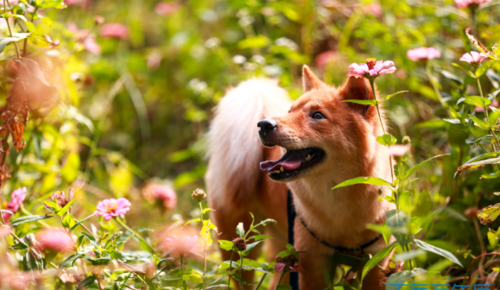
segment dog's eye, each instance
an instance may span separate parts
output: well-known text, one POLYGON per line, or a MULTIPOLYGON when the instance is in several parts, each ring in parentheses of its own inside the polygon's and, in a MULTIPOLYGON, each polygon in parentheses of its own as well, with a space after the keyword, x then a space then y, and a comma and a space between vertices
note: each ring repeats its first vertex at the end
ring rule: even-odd
POLYGON ((314 119, 325 119, 324 115, 320 112, 315 112, 310 116, 314 119))

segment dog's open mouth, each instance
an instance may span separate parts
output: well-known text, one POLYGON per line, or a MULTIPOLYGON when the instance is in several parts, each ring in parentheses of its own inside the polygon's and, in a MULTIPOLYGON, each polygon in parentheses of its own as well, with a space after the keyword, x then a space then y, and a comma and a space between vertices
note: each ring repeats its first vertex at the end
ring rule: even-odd
POLYGON ((319 163, 324 157, 325 153, 322 149, 316 148, 304 148, 306 149, 292 150, 288 150, 279 160, 273 161, 265 161, 260 163, 260 169, 265 173, 269 173, 269 177, 274 180, 282 180, 292 178, 298 175, 305 170, 310 168, 319 163))

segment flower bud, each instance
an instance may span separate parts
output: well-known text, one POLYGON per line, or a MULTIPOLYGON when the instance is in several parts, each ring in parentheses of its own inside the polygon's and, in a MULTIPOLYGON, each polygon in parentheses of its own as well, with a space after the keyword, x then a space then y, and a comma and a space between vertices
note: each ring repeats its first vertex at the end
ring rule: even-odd
POLYGON ((466 211, 465 209, 464 215, 469 218, 472 219, 476 218, 478 213, 478 207, 476 206, 472 206, 474 207, 469 207, 466 211))
POLYGON ((404 138, 403 136, 402 142, 404 145, 409 144, 411 144, 411 140, 409 136, 405 136, 404 138))
POLYGON ((94 18, 94 23, 97 25, 102 24, 104 21, 105 20, 103 16, 97 15, 94 18))
POLYGON ((207 195, 202 189, 198 188, 197 189, 193 191, 192 196, 193 200, 200 202, 206 199, 207 195))
POLYGON ((246 241, 242 238, 237 238, 233 240, 234 246, 238 251, 245 251, 246 249, 246 241))

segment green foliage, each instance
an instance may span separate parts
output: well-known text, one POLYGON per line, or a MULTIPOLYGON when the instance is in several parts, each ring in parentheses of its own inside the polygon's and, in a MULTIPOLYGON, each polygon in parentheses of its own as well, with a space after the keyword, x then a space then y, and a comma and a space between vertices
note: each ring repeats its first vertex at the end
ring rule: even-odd
MULTIPOLYGON (((346 279, 348 272, 363 268, 362 278, 393 250, 405 261, 405 268, 389 276, 385 285, 423 280, 438 283, 469 276, 467 283, 487 281, 495 271, 494 257, 481 254, 498 252, 500 164, 499 111, 495 108, 500 91, 500 46, 499 5, 484 5, 476 9, 458 9, 452 1, 437 2, 381 1, 381 15, 368 8, 379 3, 364 0, 354 5, 330 5, 325 1, 168 1, 167 13, 156 7, 159 1, 80 1, 77 6, 61 0, 21 0, 16 4, 9 0, 2 14, 5 24, 0 27, 0 74, 2 109, 0 164, 0 212, 11 220, 0 219, 0 231, 10 226, 0 255, 14 257, 1 265, 12 276, 29 271, 46 271, 41 284, 57 288, 122 289, 143 287, 185 289, 227 287, 229 279, 246 286, 241 273, 256 270, 261 290, 268 286, 271 275, 282 275, 275 270, 276 261, 267 264, 265 257, 247 258, 272 236, 261 233, 261 226, 274 226, 273 219, 237 226, 235 234, 245 241, 246 250, 235 250, 234 241, 217 240, 218 226, 208 217, 210 209, 203 202, 195 206, 186 197, 193 188, 204 186, 206 143, 204 138, 213 109, 228 88, 251 77, 275 77, 294 100, 302 94, 300 66, 307 63, 329 84, 342 87, 349 64, 373 57, 395 61, 397 72, 377 78, 376 87, 384 97, 373 100, 348 100, 358 104, 384 107, 389 126, 377 142, 394 150, 404 135, 412 137, 411 151, 395 158, 392 176, 357 177, 339 184, 333 188, 362 184, 374 185, 380 192, 378 199, 393 203, 397 210, 388 211, 385 224, 369 225, 370 230, 382 233, 387 245, 393 236, 397 240, 372 257, 338 257, 323 269, 329 286, 339 289, 360 289, 362 281, 346 279), (200 238, 205 263, 164 249, 161 242, 181 228, 200 238), (74 250, 58 254, 40 251, 36 246, 40 233, 49 228, 62 228, 76 238, 74 250), (95 211, 98 200, 125 197, 132 202, 130 213, 107 221, 95 211), (145 185, 159 183, 174 187, 178 197, 177 205, 150 196, 145 185), (407 59, 407 50, 430 45, 442 52, 440 58, 415 62, 407 59), (7 210, 13 189, 27 187, 27 196, 18 210, 7 210), (462 53, 477 50, 489 57, 477 65, 459 61, 462 53), (100 32, 110 23, 123 24, 129 34, 111 38, 100 32), (54 192, 74 187, 74 196, 62 202, 51 197, 54 192), (236 255, 231 260, 220 263, 219 247, 236 255), (108 266, 98 274, 93 268, 108 266), (72 272, 86 270, 73 278, 72 272)), ((299 257, 297 250, 290 246, 279 257, 299 257)))

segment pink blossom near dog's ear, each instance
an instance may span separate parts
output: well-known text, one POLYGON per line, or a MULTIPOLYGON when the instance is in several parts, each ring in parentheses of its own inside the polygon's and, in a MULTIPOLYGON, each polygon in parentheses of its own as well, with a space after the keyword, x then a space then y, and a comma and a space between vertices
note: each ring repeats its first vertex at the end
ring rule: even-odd
POLYGON ((174 13, 179 10, 180 6, 181 5, 177 2, 159 2, 155 7, 155 12, 159 15, 165 16, 170 14, 174 13))
POLYGON ((365 77, 377 77, 381 75, 392 73, 396 70, 396 68, 393 61, 376 61, 376 63, 374 59, 368 59, 367 63, 363 63, 359 64, 354 63, 349 66, 349 70, 347 75, 358 78, 365 77))
MULTIPOLYGON (((494 99, 492 103, 488 108, 488 110, 491 110, 490 106, 491 107, 493 107, 498 108, 500 104, 496 99, 495 100, 494 99)), ((480 113, 484 113, 484 108, 482 107, 476 106, 475 108, 475 112, 480 113)))
POLYGON ((117 199, 106 199, 98 203, 96 212, 99 217, 99 215, 103 216, 104 220, 109 221, 113 217, 119 216, 124 214, 130 210, 131 203, 125 198, 121 198, 117 199))
POLYGON ((130 34, 130 31, 128 27, 122 24, 118 23, 107 23, 102 26, 100 30, 100 36, 110 38, 128 39, 130 34))
POLYGON ((470 5, 481 5, 487 2, 491 2, 491 0, 455 0, 455 4, 456 4, 458 8, 465 8, 469 6, 470 5))
POLYGON ((0 238, 3 238, 7 236, 11 233, 12 228, 9 226, 0 226, 0 238))
POLYGON ((169 186, 157 184, 148 184, 142 189, 142 193, 145 198, 151 201, 158 200, 162 202, 163 206, 167 209, 175 209, 177 202, 177 195, 175 191, 171 188, 169 186))
POLYGON ((432 47, 419 47, 421 48, 412 49, 407 51, 407 56, 410 60, 415 61, 417 61, 425 59, 432 59, 441 57, 441 55, 440 51, 432 47))
POLYGON ((459 60, 462 61, 468 62, 470 64, 477 64, 481 62, 487 57, 484 53, 476 52, 477 51, 473 51, 463 54, 459 60))
MULTIPOLYGON (((8 203, 6 209, 7 210, 13 213, 15 213, 18 211, 26 196, 26 191, 27 191, 26 187, 22 187, 24 188, 19 188, 13 191, 11 195, 11 199, 8 203)), ((7 223, 8 223, 11 217, 11 214, 6 212, 2 212, 2 217, 6 224, 7 223)))
POLYGON ((199 240, 198 236, 180 236, 175 235, 166 238, 163 242, 161 246, 164 252, 172 255, 173 256, 184 256, 197 253, 199 249, 199 240))
POLYGON ((394 144, 396 145, 392 145, 389 149, 389 154, 394 157, 399 157, 403 156, 407 153, 410 148, 410 145, 406 145, 394 144))
POLYGON ((36 247, 41 251, 66 252, 70 252, 75 250, 75 244, 70 234, 66 230, 62 229, 46 229, 37 234, 36 238, 37 242, 36 247))
POLYGON ((365 13, 373 15, 376 17, 378 17, 382 16, 382 8, 380 4, 378 3, 373 3, 366 5, 364 8, 365 13))

